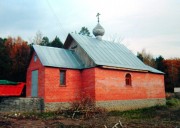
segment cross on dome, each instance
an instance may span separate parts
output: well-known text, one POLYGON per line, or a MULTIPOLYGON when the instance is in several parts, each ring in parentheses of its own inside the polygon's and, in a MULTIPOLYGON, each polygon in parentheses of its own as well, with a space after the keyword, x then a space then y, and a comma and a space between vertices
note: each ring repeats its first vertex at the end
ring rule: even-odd
POLYGON ((98 18, 98 22, 99 24, 99 19, 100 13, 97 13, 96 17, 98 18))
POLYGON ((97 13, 96 18, 97 16, 98 22, 98 23, 94 29, 93 28, 93 33, 96 38, 100 40, 102 40, 102 36, 103 36, 105 32, 104 28, 100 25, 99 20, 100 13, 97 13))

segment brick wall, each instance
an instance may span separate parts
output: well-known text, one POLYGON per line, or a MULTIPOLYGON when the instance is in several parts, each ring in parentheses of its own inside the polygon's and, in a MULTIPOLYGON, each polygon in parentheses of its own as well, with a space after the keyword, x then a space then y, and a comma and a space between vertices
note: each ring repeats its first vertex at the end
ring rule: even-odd
POLYGON ((84 96, 85 95, 94 99, 95 99, 95 68, 89 68, 91 69, 86 69, 82 71, 82 89, 83 87, 82 96, 84 96))
POLYGON ((66 70, 66 84, 65 86, 61 86, 60 83, 60 70, 61 69, 57 68, 46 67, 45 70, 45 96, 44 98, 45 102, 70 102, 76 100, 78 100, 80 97, 81 92, 82 88, 81 79, 81 73, 79 70, 65 69, 62 70, 66 70))
POLYGON ((27 71, 27 75, 26 84, 27 84, 26 91, 27 97, 31 97, 31 92, 32 76, 32 71, 37 70, 38 70, 38 97, 44 98, 44 101, 47 102, 68 102, 76 100, 80 97, 81 89, 82 89, 81 85, 81 71, 77 70, 68 69, 64 69, 62 70, 66 70, 66 85, 64 86, 60 86, 60 68, 46 67, 44 67, 41 63, 39 59, 36 60, 38 61, 34 61, 34 59, 35 53, 34 53, 30 62, 30 64, 27 71))
POLYGON ((103 69, 99 68, 95 68, 95 97, 96 101, 115 100, 126 100, 141 99, 160 98, 165 98, 164 79, 164 75, 158 74, 147 73, 133 72, 124 71, 116 70, 103 69), (125 77, 127 73, 130 73, 132 78, 132 84, 131 86, 127 86, 125 83, 125 77))
POLYGON ((44 74, 45 68, 41 63, 38 57, 37 58, 36 62, 35 60, 34 62, 34 57, 35 53, 34 53, 30 62, 29 66, 27 70, 26 81, 26 95, 27 97, 31 97, 31 88, 32 80, 31 76, 32 78, 31 74, 32 76, 32 71, 37 70, 38 70, 38 97, 39 97, 43 98, 44 96, 44 78, 45 78, 44 74))

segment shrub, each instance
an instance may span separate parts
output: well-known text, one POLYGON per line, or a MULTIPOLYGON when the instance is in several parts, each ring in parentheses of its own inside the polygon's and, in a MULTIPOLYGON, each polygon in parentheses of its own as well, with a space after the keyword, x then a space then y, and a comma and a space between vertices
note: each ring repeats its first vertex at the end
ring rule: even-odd
POLYGON ((180 99, 175 98, 171 98, 172 99, 168 99, 166 102, 167 105, 170 106, 176 106, 180 105, 180 99))
POLYGON ((94 100, 92 98, 88 97, 87 98, 86 96, 81 99, 82 100, 72 102, 69 108, 66 110, 61 111, 62 114, 64 114, 64 116, 69 117, 73 118, 72 119, 76 118, 80 118, 85 119, 94 118, 102 116, 105 117, 106 113, 106 110, 104 108, 96 107, 95 104, 94 100))

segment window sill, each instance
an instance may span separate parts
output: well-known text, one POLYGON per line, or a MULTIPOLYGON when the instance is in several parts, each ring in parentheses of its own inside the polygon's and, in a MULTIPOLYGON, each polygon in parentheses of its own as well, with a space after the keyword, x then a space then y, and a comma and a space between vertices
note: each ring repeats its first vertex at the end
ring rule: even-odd
POLYGON ((66 85, 58 85, 61 87, 66 87, 66 85))
POLYGON ((132 89, 132 85, 125 85, 125 86, 130 88, 131 87, 132 89))

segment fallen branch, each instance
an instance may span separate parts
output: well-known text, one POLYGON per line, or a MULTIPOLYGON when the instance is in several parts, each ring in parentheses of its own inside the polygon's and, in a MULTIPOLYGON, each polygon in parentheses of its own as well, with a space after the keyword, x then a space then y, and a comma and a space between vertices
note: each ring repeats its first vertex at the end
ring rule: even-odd
POLYGON ((104 125, 105 128, 108 128, 106 127, 108 126, 104 125))
POLYGON ((119 123, 117 123, 111 128, 118 128, 117 125, 118 127, 119 123))
POLYGON ((122 128, 123 128, 123 126, 120 120, 119 119, 119 123, 122 128))
POLYGON ((79 112, 79 108, 81 106, 78 106, 78 108, 73 112, 72 119, 74 119, 75 115, 75 114, 79 112))
MULTIPOLYGON (((112 128, 118 128, 118 126, 119 124, 121 128, 123 128, 123 126, 120 120, 119 121, 119 122, 115 124, 112 128)), ((104 125, 105 128, 108 128, 106 127, 108 126, 104 125)))
POLYGON ((79 113, 79 110, 77 110, 73 112, 72 119, 74 119, 76 113, 79 113))

